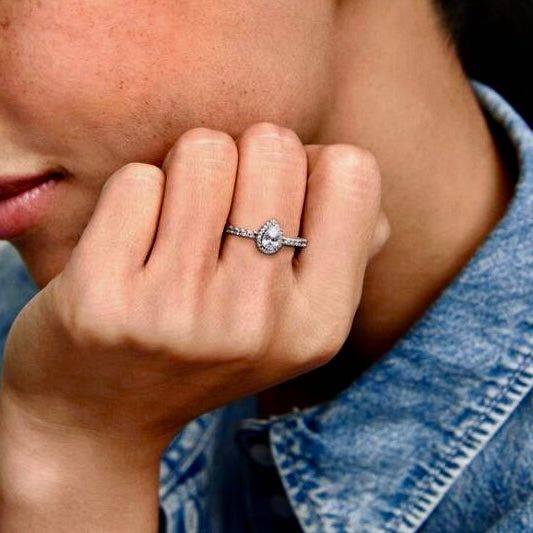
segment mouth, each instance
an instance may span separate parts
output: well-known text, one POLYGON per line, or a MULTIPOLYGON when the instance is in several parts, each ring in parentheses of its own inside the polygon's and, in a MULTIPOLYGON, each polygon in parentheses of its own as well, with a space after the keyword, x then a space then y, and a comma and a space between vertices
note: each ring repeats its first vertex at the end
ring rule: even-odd
POLYGON ((12 239, 21 235, 38 224, 41 219, 54 206, 58 182, 66 175, 62 172, 54 171, 37 174, 22 176, 0 176, 0 239, 12 239))
POLYGON ((19 195, 25 192, 38 187, 48 181, 62 177, 60 172, 47 173, 48 174, 31 177, 18 177, 0 176, 0 201, 8 199, 19 195))

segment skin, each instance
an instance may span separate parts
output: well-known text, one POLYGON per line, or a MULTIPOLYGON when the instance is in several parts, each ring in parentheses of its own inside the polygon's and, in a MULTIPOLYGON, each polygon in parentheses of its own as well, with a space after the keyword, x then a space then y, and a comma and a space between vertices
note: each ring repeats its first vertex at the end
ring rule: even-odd
POLYGON ((272 13, 271 5, 260 0, 220 2, 216 0, 204 2, 166 0, 98 2, 47 0, 1 1, 0 20, 4 20, 0 34, 0 93, 0 138, 7 153, 0 163, 0 173, 49 165, 66 168, 68 176, 63 184, 66 209, 56 210, 36 229, 15 242, 40 286, 61 271, 90 216, 103 183, 122 165, 136 160, 160 165, 167 151, 183 131, 202 125, 236 136, 257 121, 270 121, 294 130, 306 144, 318 129, 327 92, 326 82, 331 45, 328 41, 333 10, 328 2, 306 1, 284 3, 272 13), (301 87, 310 87, 303 95, 301 87))
POLYGON ((379 212, 380 180, 374 157, 349 145, 304 147, 294 132, 265 122, 249 127, 236 143, 226 133, 196 128, 182 135, 166 159, 162 169, 144 164, 130 164, 117 171, 104 185, 94 214, 63 272, 46 286, 23 310, 10 331, 5 352, 3 389, 0 406, 0 483, 3 499, 0 527, 27 530, 42 525, 36 506, 45 506, 50 531, 65 529, 69 517, 94 530, 147 531, 156 524, 159 457, 171 438, 186 422, 201 413, 323 364, 339 350, 349 331, 359 299, 366 262, 380 232, 374 231, 379 212), (268 210, 279 213, 283 226, 294 233, 301 223, 314 246, 296 258, 288 247, 273 257, 261 255, 243 239, 220 240, 226 219, 260 221, 268 210), (337 229, 344 220, 359 229, 343 242, 342 255, 332 253, 340 241, 337 229), (204 207, 203 225, 194 227, 199 204, 204 207), (125 519, 113 510, 117 506, 134 511, 125 519), (90 284, 86 282, 96 270, 106 273, 90 284), (259 210, 250 199, 258 197, 263 209, 259 210), (198 241, 186 238, 193 227, 198 241), (59 512, 50 515, 50 506, 59 512))
POLYGON ((14 241, 40 286, 54 280, 21 315, 10 335, 2 406, 1 469, 3 531, 27 530, 47 517, 49 531, 59 531, 67 517, 90 528, 127 531, 156 529, 157 457, 169 436, 196 413, 263 388, 263 412, 277 412, 334 394, 356 371, 353 357, 339 356, 317 374, 275 388, 275 384, 326 363, 345 344, 344 354, 357 352, 363 364, 380 356, 429 305, 477 247, 504 212, 511 190, 505 169, 476 100, 432 8, 423 0, 391 3, 387 0, 305 0, 272 4, 257 0, 209 1, 117 0, 113 2, 2 0, 0 8, 0 175, 52 167, 64 170, 61 208, 49 213, 36 228, 14 241), (303 217, 305 233, 319 250, 304 275, 305 256, 282 272, 270 261, 262 274, 268 282, 258 294, 251 277, 262 259, 246 240, 231 238, 222 248, 182 254, 189 262, 176 261, 176 238, 154 248, 152 277, 126 276, 132 262, 140 268, 153 239, 161 200, 174 190, 174 213, 160 219, 173 229, 203 213, 217 214, 218 225, 230 211, 231 196, 200 193, 220 189, 197 177, 207 166, 209 178, 235 188, 239 218, 253 228, 265 219, 258 206, 288 216, 288 233, 297 234, 298 216, 293 205, 304 205, 305 176, 310 173, 305 204, 314 206, 303 217), (154 317, 149 305, 169 293, 167 322, 141 326, 123 315, 133 284, 144 297, 141 317, 154 317), (89 356, 102 358, 97 382, 126 392, 123 403, 94 391, 88 368, 81 387, 69 387, 76 370, 89 356), (139 391, 161 385, 168 374, 176 376, 163 398, 176 398, 173 404, 154 401, 146 420, 138 403, 139 391), (175 301, 190 302, 180 324, 184 344, 161 343, 156 350, 148 332, 175 331, 175 301), (121 243, 134 241, 110 230, 124 217, 145 236, 135 254, 121 261, 121 243), (137 367, 133 382, 121 381, 135 365, 123 340, 140 331, 133 344, 138 353, 162 354, 149 369, 137 367), (383 244, 388 229, 375 230, 379 207, 379 181, 392 232, 388 242, 363 275, 371 250, 383 244), (228 324, 236 323, 247 304, 248 345, 228 335, 228 324), (224 277, 207 274, 206 257, 234 258, 224 277), (112 328, 95 334, 103 303, 114 302, 112 328), (269 340, 264 324, 282 326, 281 340, 293 340, 288 351, 269 340), (152 190, 153 204, 134 202, 148 192, 130 187, 132 174, 152 190), (174 144, 163 171, 168 182, 181 184, 162 191, 152 183, 163 178, 157 169, 174 144), (104 264, 118 267, 112 282, 93 276, 104 264), (215 135, 226 147, 223 155, 203 152, 215 135), (191 145, 200 146, 184 166, 176 166, 180 146, 190 154, 191 145), (236 302, 227 307, 236 279, 247 281, 236 302), (192 385, 180 397, 173 388, 187 374, 192 385), (234 158, 251 161, 238 181, 234 158), (205 301, 215 301, 204 323, 197 318, 205 301), (276 187, 263 187, 271 168, 277 168, 276 187), (118 376, 105 363, 110 353, 120 363, 118 376), (180 282, 168 288, 171 279, 192 280, 187 294, 180 282), (45 368, 46 372, 23 373, 21 368, 45 368), (133 160, 149 166, 119 168, 133 160), (44 354, 38 340, 45 333, 48 341, 44 354), (292 297, 279 298, 280 282, 292 297), (221 351, 230 358, 223 362, 212 358, 221 351), (337 270, 329 278, 323 269, 329 265, 337 270), (57 354, 70 354, 58 368, 57 354), (180 263, 192 275, 180 278, 180 263), (124 449, 135 450, 124 464, 124 449), (234 357, 239 350, 256 358, 234 357), (290 275, 300 280, 296 290, 290 275))

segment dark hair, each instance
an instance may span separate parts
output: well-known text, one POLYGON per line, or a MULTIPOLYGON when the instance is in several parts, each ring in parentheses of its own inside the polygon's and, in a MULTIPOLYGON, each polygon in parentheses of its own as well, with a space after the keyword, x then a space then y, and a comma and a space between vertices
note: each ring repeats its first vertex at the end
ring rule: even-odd
POLYGON ((466 72, 470 77, 491 85, 510 101, 529 123, 533 125, 533 84, 529 81, 533 51, 533 0, 434 0, 442 15, 443 22, 453 39, 466 72))
POLYGON ((454 40, 455 40, 459 37, 465 21, 465 11, 468 0, 433 0, 439 9, 446 30, 450 33, 454 40))

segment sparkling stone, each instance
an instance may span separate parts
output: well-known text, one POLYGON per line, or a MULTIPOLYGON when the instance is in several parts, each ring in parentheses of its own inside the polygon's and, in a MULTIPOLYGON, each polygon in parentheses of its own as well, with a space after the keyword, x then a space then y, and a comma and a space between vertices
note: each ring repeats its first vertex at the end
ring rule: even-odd
POLYGON ((282 246, 282 241, 283 233, 280 224, 275 219, 271 219, 264 224, 259 231, 256 240, 258 248, 264 253, 271 254, 277 252, 282 246))

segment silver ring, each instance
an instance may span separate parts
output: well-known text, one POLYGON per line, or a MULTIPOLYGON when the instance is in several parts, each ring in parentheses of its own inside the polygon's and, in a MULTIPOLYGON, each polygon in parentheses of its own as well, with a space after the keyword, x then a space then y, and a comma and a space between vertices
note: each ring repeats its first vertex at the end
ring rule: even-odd
POLYGON ((271 219, 267 221, 256 231, 251 230, 229 224, 226 225, 224 232, 233 235, 247 238, 255 240, 258 250, 263 253, 269 255, 274 254, 280 250, 284 246, 288 246, 302 248, 306 247, 308 243, 307 239, 299 237, 293 238, 284 236, 280 223, 275 219, 271 219))

